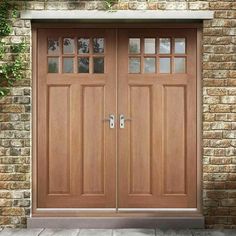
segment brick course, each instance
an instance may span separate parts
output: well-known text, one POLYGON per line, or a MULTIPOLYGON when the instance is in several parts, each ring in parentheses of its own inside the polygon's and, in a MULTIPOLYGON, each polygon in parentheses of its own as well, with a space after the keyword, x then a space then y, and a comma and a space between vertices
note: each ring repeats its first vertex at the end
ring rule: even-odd
MULTIPOLYGON (((203 103, 203 154, 202 158, 203 164, 203 207, 206 220, 206 226, 210 228, 222 227, 229 228, 236 228, 236 86, 236 4, 235 0, 218 1, 214 0, 199 1, 191 0, 174 1, 158 0, 122 0, 114 7, 118 9, 185 10, 215 10, 215 16, 214 20, 204 20, 203 25, 203 33, 202 58, 203 69, 202 73, 203 87, 202 93, 203 103)), ((17 19, 14 23, 14 31, 11 36, 5 38, 6 43, 26 41, 29 49, 25 56, 28 65, 24 79, 11 89, 11 93, 0 101, 0 225, 12 227, 25 227, 26 217, 30 215, 31 196, 30 191, 31 183, 31 84, 30 42, 31 38, 30 21, 17 19)), ((15 1, 20 9, 32 9, 36 10, 53 9, 103 9, 105 4, 100 1, 15 1)), ((11 60, 11 55, 7 54, 5 61, 11 60)))

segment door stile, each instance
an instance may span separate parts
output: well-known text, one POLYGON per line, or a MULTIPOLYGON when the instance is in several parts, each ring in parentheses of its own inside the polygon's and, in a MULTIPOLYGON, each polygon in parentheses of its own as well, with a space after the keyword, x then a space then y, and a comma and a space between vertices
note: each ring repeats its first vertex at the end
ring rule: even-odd
POLYGON ((115 69, 116 71, 115 75, 116 77, 116 99, 115 97, 116 105, 116 115, 115 113, 116 121, 116 131, 115 129, 116 135, 116 146, 115 150, 116 162, 116 213, 118 213, 118 208, 119 196, 118 191, 119 181, 118 168, 119 164, 118 159, 118 134, 119 124, 119 120, 118 115, 119 117, 118 108, 118 89, 117 91, 118 85, 118 28, 115 28, 115 41, 116 51, 115 55, 116 65, 115 69))

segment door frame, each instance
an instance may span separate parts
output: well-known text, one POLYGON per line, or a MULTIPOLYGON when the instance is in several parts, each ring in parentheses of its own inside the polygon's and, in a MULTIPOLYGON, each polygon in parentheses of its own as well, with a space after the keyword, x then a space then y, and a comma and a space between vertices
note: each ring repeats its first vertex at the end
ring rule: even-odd
POLYGON ((171 216, 180 217, 189 217, 202 216, 202 158, 202 74, 202 23, 192 23, 194 22, 186 23, 143 23, 101 23, 97 24, 93 23, 56 23, 47 22, 43 23, 32 23, 32 100, 32 166, 31 170, 32 178, 31 191, 32 197, 31 216, 36 217, 57 217, 61 216, 68 217, 112 217, 116 216, 123 217, 167 217, 171 216), (197 145, 196 149, 197 153, 197 208, 177 208, 139 209, 117 211, 112 209, 87 209, 67 208, 69 209, 61 208, 37 208, 37 149, 38 149, 37 142, 37 114, 38 110, 37 103, 38 90, 37 85, 37 48, 38 50, 37 30, 43 28, 111 28, 117 30, 121 28, 190 28, 196 30, 197 40, 197 62, 196 66, 197 72, 197 116, 197 145))

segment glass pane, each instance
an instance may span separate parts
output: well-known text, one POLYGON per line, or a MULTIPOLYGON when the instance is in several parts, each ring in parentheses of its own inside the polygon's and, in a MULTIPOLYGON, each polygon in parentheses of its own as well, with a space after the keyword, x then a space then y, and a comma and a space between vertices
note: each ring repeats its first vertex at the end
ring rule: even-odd
POLYGON ((74 53, 74 49, 75 47, 74 43, 74 39, 70 38, 64 38, 63 41, 63 51, 65 54, 69 54, 74 53))
POLYGON ((83 58, 79 58, 78 61, 78 72, 81 73, 89 73, 89 57, 81 57, 83 58))
POLYGON ((144 72, 147 73, 155 73, 156 71, 156 58, 145 58, 144 61, 144 72))
POLYGON ((91 41, 87 38, 79 38, 78 41, 78 50, 79 54, 88 53, 89 53, 89 41, 91 41))
POLYGON ((185 66, 186 68, 186 63, 185 58, 174 58, 174 68, 175 68, 174 72, 177 73, 185 73, 186 71, 185 66))
POLYGON ((129 73, 140 73, 140 58, 129 58, 129 73))
POLYGON ((104 58, 102 57, 96 58, 98 57, 94 58, 93 59, 93 72, 96 73, 104 73, 104 58))
POLYGON ((147 54, 155 54, 156 50, 155 47, 156 49, 155 42, 155 38, 145 38, 144 41, 144 52, 147 54))
POLYGON ((63 61, 63 72, 66 73, 73 73, 74 71, 74 59, 72 58, 64 58, 63 61))
POLYGON ((104 38, 94 38, 93 41, 93 52, 96 53, 104 53, 104 38))
POLYGON ((49 39, 48 42, 48 54, 58 54, 60 52, 59 41, 58 39, 54 40, 56 39, 49 39))
POLYGON ((48 61, 48 73, 58 73, 59 69, 59 58, 50 58, 49 56, 48 61))
POLYGON ((160 38, 159 41, 159 50, 161 54, 169 54, 171 51, 171 47, 170 38, 160 38))
POLYGON ((140 38, 130 38, 129 41, 129 53, 134 54, 139 54, 140 52, 140 38))
POLYGON ((170 73, 170 58, 160 58, 160 64, 159 69, 160 67, 160 73, 170 73))
POLYGON ((181 54, 185 54, 185 38, 175 38, 175 53, 181 54))

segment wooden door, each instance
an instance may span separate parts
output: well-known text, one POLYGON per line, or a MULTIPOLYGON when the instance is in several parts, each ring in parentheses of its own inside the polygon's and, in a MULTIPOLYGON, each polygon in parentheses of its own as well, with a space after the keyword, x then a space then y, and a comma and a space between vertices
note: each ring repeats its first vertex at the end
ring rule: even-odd
POLYGON ((38 67, 37 96, 37 207, 42 208, 115 208, 119 209, 126 208, 196 208, 197 187, 196 138, 196 31, 192 29, 119 29, 117 41, 115 29, 38 29, 37 63, 38 67), (108 119, 110 115, 114 115, 114 127, 110 126, 108 119))
POLYGON ((37 63, 38 67, 37 94, 38 105, 37 112, 37 194, 37 207, 42 208, 114 208, 116 200, 116 128, 109 128, 109 123, 105 120, 111 114, 116 115, 116 67, 115 46, 116 42, 115 31, 111 29, 38 29, 38 51, 37 63))
POLYGON ((118 48, 118 115, 122 114, 127 118, 124 128, 119 128, 118 137, 118 173, 119 177, 118 184, 118 208, 196 208, 196 107, 196 31, 192 29, 123 29, 119 31, 118 48))

